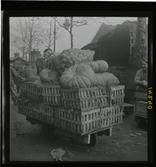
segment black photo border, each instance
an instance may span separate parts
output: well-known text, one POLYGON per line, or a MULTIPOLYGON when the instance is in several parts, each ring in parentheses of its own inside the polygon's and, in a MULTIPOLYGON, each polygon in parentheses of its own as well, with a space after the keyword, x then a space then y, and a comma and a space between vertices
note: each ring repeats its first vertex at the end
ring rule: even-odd
MULTIPOLYGON (((9 93, 9 60, 10 56, 9 47, 9 19, 10 17, 43 16, 89 16, 124 17, 148 17, 149 22, 148 25, 148 44, 149 48, 154 47, 153 30, 154 11, 152 9, 155 3, 127 2, 103 2, 99 1, 95 2, 91 1, 77 2, 52 2, 40 1, 38 2, 34 1, 28 2, 30 1, 2 1, 2 23, 2 40, 1 38, 2 44, 2 59, 1 64, 2 78, 3 79, 1 85, 4 84, 4 90, 0 89, 4 92, 4 98, 1 94, 1 96, 4 100, 4 111, 0 113, 4 113, 4 134, 0 135, 4 137, 4 141, 5 145, 4 154, 3 151, 1 155, 5 157, 5 164, 36 164, 37 162, 26 162, 10 161, 9 158, 10 149, 9 146, 9 133, 10 135, 9 126, 10 122, 9 115, 10 110, 9 93), (4 71, 2 71, 3 67, 4 71)), ((129 162, 114 162, 117 163, 153 163, 153 133, 153 126, 154 128, 153 121, 153 110, 148 110, 149 121, 148 122, 149 126, 148 127, 148 161, 138 162, 133 161, 129 162)), ((148 71, 148 81, 149 87, 153 87, 153 55, 151 55, 151 50, 152 49, 148 49, 148 60, 149 64, 148 71)), ((48 164, 51 162, 39 162, 37 163, 44 164, 48 164)), ((104 161, 100 163, 105 163, 104 161)), ((109 163, 114 163, 113 161, 109 163)))

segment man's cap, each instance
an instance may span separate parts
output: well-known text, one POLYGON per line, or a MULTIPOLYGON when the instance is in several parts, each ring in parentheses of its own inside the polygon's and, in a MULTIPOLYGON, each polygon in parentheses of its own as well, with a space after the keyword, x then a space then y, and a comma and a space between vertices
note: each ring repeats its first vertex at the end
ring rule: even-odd
POLYGON ((44 50, 43 53, 49 50, 52 51, 52 49, 48 48, 44 50))

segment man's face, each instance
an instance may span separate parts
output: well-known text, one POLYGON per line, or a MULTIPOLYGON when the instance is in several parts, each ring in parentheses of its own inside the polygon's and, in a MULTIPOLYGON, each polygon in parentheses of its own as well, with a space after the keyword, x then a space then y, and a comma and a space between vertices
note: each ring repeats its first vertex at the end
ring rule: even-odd
POLYGON ((147 71, 148 66, 147 62, 143 61, 141 63, 141 68, 145 71, 147 71))
POLYGON ((48 59, 51 57, 52 53, 52 51, 48 50, 45 52, 44 51, 44 56, 47 60, 48 59))

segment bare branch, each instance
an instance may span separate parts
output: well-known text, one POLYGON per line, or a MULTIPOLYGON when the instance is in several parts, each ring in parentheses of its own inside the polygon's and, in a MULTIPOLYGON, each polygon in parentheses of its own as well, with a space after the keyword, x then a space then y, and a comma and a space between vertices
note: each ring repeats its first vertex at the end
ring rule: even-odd
POLYGON ((56 21, 59 25, 59 26, 63 28, 70 33, 71 32, 67 29, 65 29, 65 27, 58 22, 56 18, 52 18, 55 20, 56 20, 56 21))
POLYGON ((74 26, 78 27, 83 26, 88 24, 86 22, 79 25, 77 24, 73 24, 73 28, 74 26))

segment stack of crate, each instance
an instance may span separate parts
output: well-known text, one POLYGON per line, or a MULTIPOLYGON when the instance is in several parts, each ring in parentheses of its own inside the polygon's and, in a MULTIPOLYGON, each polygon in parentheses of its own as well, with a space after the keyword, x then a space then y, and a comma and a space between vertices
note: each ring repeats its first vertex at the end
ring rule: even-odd
POLYGON ((122 123, 124 99, 124 87, 125 86, 121 85, 119 86, 111 87, 108 89, 106 89, 99 87, 79 89, 60 89, 61 95, 62 106, 55 109, 54 122, 55 126, 62 128, 73 133, 74 133, 82 135, 95 131, 117 124, 122 123))
POLYGON ((54 121, 53 118, 54 111, 52 106, 46 105, 44 105, 40 103, 33 102, 33 107, 32 109, 34 114, 33 117, 34 118, 43 122, 45 122, 49 124, 53 124, 54 121))
POLYGON ((54 125, 58 127, 76 134, 82 135, 104 128, 118 124, 122 122, 123 108, 123 106, 117 106, 113 107, 99 108, 87 111, 81 112, 75 112, 62 108, 58 108, 54 111, 56 111, 54 118, 54 125))
POLYGON ((100 107, 104 107, 109 106, 108 99, 108 97, 106 89, 104 89, 96 87, 91 87, 93 88, 89 88, 73 89, 61 89, 61 99, 63 107, 67 109, 79 111, 81 112, 90 110, 96 108, 100 107))
POLYGON ((53 124, 54 120, 54 110, 53 106, 59 106, 61 105, 60 90, 60 85, 47 85, 39 84, 31 82, 25 82, 25 84, 23 84, 21 88, 21 92, 19 101, 18 106, 18 111, 19 113, 30 117, 49 124, 53 124), (25 102, 27 101, 32 104, 30 105, 26 106, 25 102), (28 113, 30 112, 31 114, 28 113))
POLYGON ((52 124, 58 127, 76 134, 83 135, 89 133, 108 127, 112 126, 116 124, 122 123, 123 112, 124 98, 124 86, 122 85, 111 87, 106 89, 101 87, 96 87, 76 89, 62 89, 60 85, 37 85, 33 83, 27 83, 25 88, 27 92, 27 96, 30 100, 28 101, 32 104, 22 104, 23 100, 22 98, 19 104, 19 113, 23 114, 49 124, 52 124), (27 111, 30 110, 30 112, 27 111))
POLYGON ((58 85, 55 85, 55 84, 53 85, 42 85, 41 88, 41 92, 40 94, 42 99, 42 103, 46 105, 50 105, 59 106, 61 105, 60 88, 62 86, 58 85))
POLYGON ((27 89, 28 91, 27 87, 27 83, 26 82, 22 82, 21 84, 20 93, 20 97, 27 97, 27 91, 28 93, 27 89))
POLYGON ((47 85, 39 84, 32 82, 24 82, 26 83, 22 84, 21 89, 21 94, 20 92, 21 97, 25 97, 33 101, 47 105, 55 105, 59 106, 61 104, 60 91, 60 85, 47 85))
POLYGON ((31 99, 32 101, 41 102, 42 102, 41 95, 41 86, 42 85, 38 84, 32 82, 28 82, 26 83, 27 87, 26 85, 27 89, 27 98, 31 99))
POLYGON ((23 115, 30 116, 28 117, 33 117, 33 112, 32 107, 33 109, 33 105, 32 101, 24 97, 22 99, 21 97, 18 101, 18 113, 22 114, 23 115))

